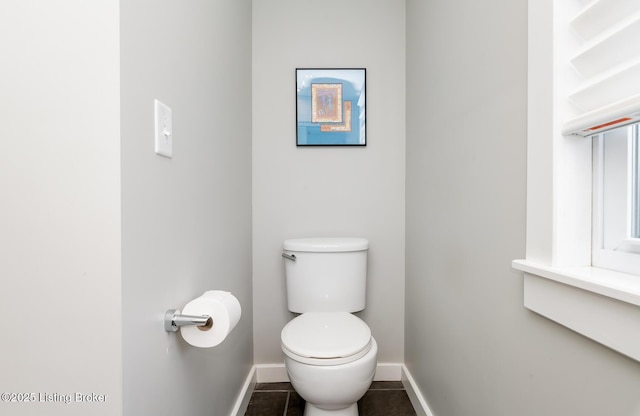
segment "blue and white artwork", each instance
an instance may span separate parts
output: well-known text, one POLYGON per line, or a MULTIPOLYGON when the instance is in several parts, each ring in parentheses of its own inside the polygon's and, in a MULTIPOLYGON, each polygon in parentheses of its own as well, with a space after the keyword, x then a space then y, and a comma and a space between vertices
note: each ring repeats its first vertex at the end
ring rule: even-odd
POLYGON ((350 69, 326 69, 298 68, 296 72, 296 113, 297 131, 296 140, 297 146, 366 146, 366 69, 362 68, 350 69))

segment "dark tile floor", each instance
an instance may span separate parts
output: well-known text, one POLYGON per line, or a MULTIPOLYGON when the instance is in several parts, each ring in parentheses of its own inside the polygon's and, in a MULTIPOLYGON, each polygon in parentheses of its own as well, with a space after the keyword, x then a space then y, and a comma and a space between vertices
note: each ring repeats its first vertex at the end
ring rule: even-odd
MULTIPOLYGON (((245 416, 303 416, 304 400, 295 392, 290 383, 258 383, 251 397, 245 416)), ((370 388, 363 398, 358 403, 359 416, 415 416, 416 414, 401 382, 373 382, 370 388)))

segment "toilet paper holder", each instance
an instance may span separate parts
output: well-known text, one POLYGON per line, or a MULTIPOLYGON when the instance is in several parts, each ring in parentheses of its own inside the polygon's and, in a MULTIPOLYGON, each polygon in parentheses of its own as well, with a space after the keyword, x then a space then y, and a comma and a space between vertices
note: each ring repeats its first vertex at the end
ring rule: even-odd
POLYGON ((202 330, 209 330, 213 325, 213 321, 211 317, 207 315, 198 316, 194 315, 182 315, 179 309, 170 309, 166 311, 164 319, 164 329, 168 332, 174 332, 178 331, 180 327, 194 325, 198 327, 202 330))

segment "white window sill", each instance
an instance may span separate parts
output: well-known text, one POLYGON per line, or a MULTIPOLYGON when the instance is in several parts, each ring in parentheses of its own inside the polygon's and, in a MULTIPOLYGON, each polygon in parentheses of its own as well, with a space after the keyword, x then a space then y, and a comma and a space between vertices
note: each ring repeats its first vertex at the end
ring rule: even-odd
POLYGON ((542 265, 525 260, 514 260, 512 266, 516 269, 525 272, 524 281, 524 306, 533 311, 636 360, 640 362, 640 277, 607 270, 589 267, 553 267, 542 265))

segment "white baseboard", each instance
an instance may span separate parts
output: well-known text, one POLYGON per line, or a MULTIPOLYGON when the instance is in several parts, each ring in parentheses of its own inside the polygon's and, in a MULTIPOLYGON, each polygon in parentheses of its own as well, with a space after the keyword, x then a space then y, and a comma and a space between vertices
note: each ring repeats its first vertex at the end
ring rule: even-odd
POLYGON ((248 407, 250 399, 255 387, 257 381, 256 376, 256 366, 252 366, 252 367, 239 394, 235 404, 229 416, 244 416, 248 407))
MULTIPOLYGON (((288 375, 284 363, 278 364, 263 364, 255 365, 257 376, 257 383, 289 382, 288 375)), ((402 373, 402 364, 394 363, 378 363, 374 377, 374 381, 401 381, 402 373)))
POLYGON ((416 412, 417 416, 434 416, 433 412, 430 409, 427 402, 424 398, 415 381, 406 366, 403 363, 402 368, 402 382, 408 395, 411 402, 416 412))
POLYGON ((402 373, 402 364, 394 363, 378 363, 376 369, 374 377, 374 381, 400 381, 402 373))
POLYGON ((253 366, 256 370, 257 378, 257 383, 268 383, 285 382, 289 382, 288 375, 284 363, 279 363, 277 364, 260 364, 253 366))
MULTIPOLYGON (((422 394, 409 371, 404 364, 392 363, 378 363, 373 381, 401 381, 418 416, 434 416, 422 394)), ((289 380, 284 363, 276 364, 261 364, 253 366, 245 382, 230 416, 244 416, 252 393, 257 383, 289 382, 289 380)))

